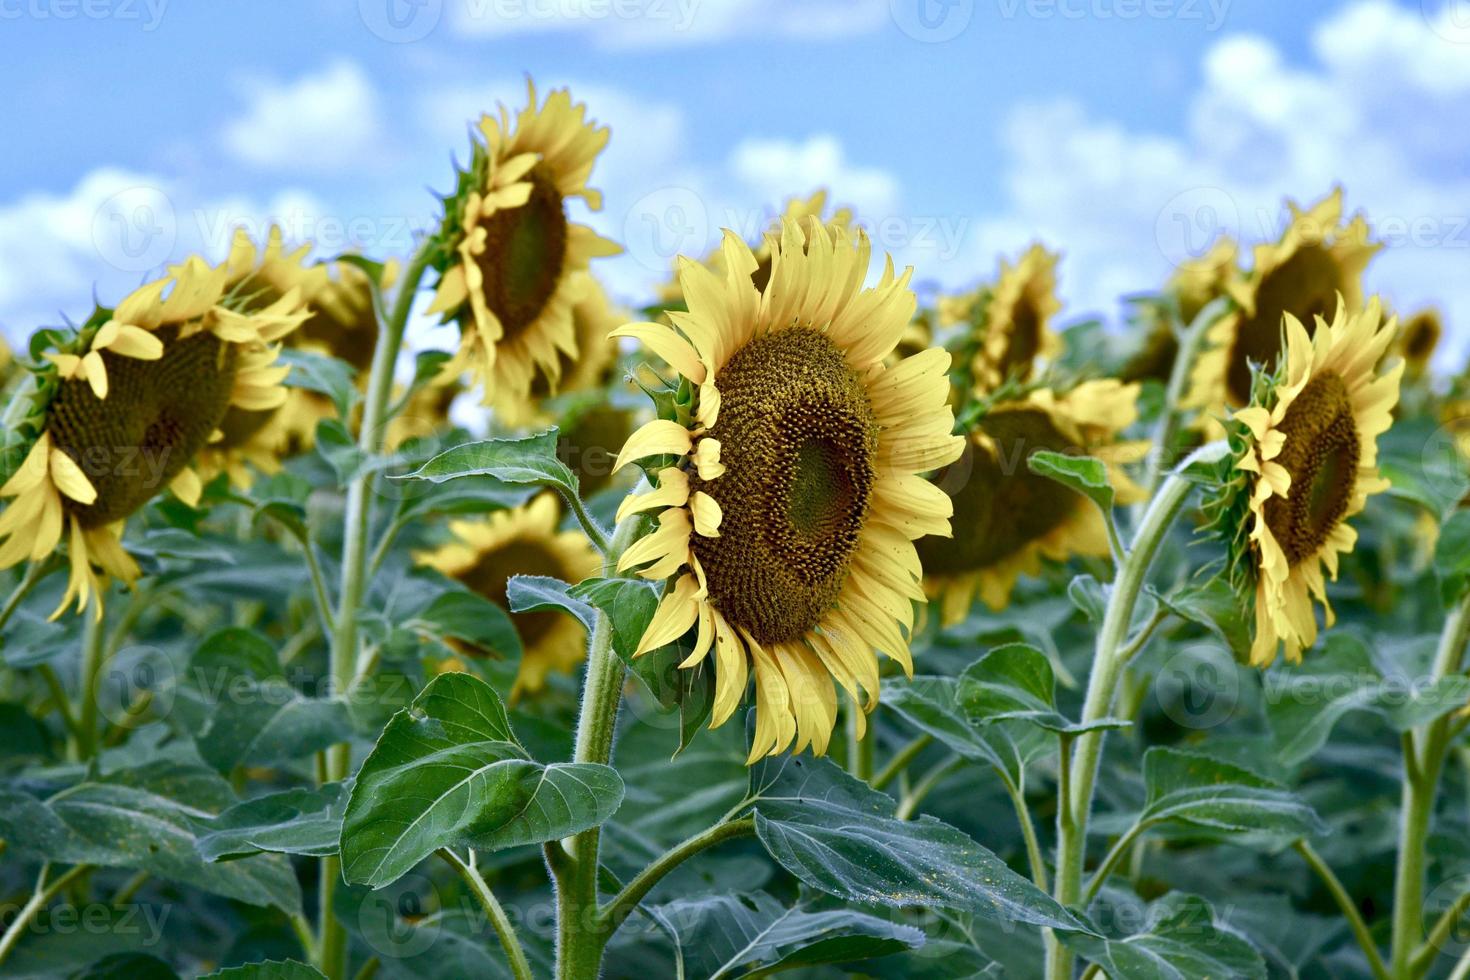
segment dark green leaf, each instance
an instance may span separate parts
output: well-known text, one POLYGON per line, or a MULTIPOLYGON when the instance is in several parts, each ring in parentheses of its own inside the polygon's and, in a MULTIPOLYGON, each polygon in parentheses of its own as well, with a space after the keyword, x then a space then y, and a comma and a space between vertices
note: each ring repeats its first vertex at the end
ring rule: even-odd
POLYGON ((358 773, 344 820, 340 844, 346 879, 378 887, 394 881, 442 846, 491 851, 563 838, 605 822, 621 804, 624 785, 610 767, 586 764, 542 765, 531 760, 512 733, 502 704, 491 687, 471 675, 454 673, 435 677, 408 709, 395 715, 358 773))
POLYGON ((959 699, 971 721, 982 724, 995 721, 1022 720, 1050 731, 1075 735, 1089 730, 1126 727, 1129 723, 1123 720, 1108 718, 1085 724, 1071 721, 1055 709, 1055 679, 1050 661, 1040 650, 1021 642, 997 647, 966 669, 960 678, 959 699))
POLYGON ((1206 756, 1164 747, 1153 747, 1144 755, 1145 805, 1138 819, 1140 823, 1153 824, 1171 821, 1212 829, 1278 835, 1288 841, 1321 833, 1326 829, 1312 807, 1278 784, 1241 767, 1206 756))
POLYGON ((1077 933, 1063 935, 1063 942, 1103 968, 1110 980, 1198 980, 1202 978, 1239 978, 1243 980, 1266 980, 1266 967, 1260 953, 1249 942, 1217 921, 1210 905, 1196 896, 1174 893, 1150 905, 1145 912, 1146 928, 1126 937, 1104 939, 1077 933))
POLYGON ((631 666, 635 663, 633 654, 658 605, 658 585, 641 579, 615 578, 592 578, 573 586, 569 591, 569 595, 589 603, 607 614, 613 631, 613 647, 618 656, 631 666))
POLYGON ((350 781, 346 784, 330 783, 315 789, 296 788, 255 798, 233 806, 201 826, 197 844, 200 855, 207 861, 218 861, 263 852, 274 852, 320 857, 337 853, 342 821, 351 787, 350 781))
POLYGON ((458 587, 445 590, 410 621, 404 624, 407 628, 425 631, 439 638, 450 638, 470 644, 497 657, 508 660, 519 660, 522 654, 521 641, 508 613, 495 603, 476 593, 458 587))
POLYGON ((591 605, 569 594, 572 586, 562 580, 548 576, 514 575, 507 582, 507 598, 512 611, 518 613, 536 611, 566 612, 574 616, 590 631, 595 627, 596 611, 591 605))
POLYGON ((673 942, 677 962, 682 965, 681 975, 721 980, 763 976, 795 968, 869 960, 921 945, 925 939, 921 930, 887 921, 855 910, 808 911, 800 907, 788 908, 766 893, 758 892, 749 894, 711 895, 681 900, 649 908, 646 912, 673 942))
POLYGON ((254 963, 223 969, 207 975, 207 980, 325 980, 323 974, 311 966, 295 960, 276 961, 276 960, 254 963))
POLYGON ((1447 608, 1462 598, 1470 587, 1470 510, 1458 509, 1441 526, 1435 549, 1435 569, 1440 581, 1442 601, 1447 608))
POLYGON ((894 818, 895 801, 845 773, 829 760, 785 755, 767 758, 751 768, 751 798, 754 808, 757 835, 775 861, 807 885, 846 900, 892 907, 918 906, 954 909, 984 917, 1067 930, 1091 931, 1090 927, 1025 878, 1011 870, 1003 860, 959 830, 929 816, 905 822, 894 818))
POLYGON ((471 476, 490 476, 509 484, 530 484, 549 487, 574 495, 578 493, 578 478, 557 456, 558 429, 552 427, 541 434, 519 438, 494 439, 453 447, 430 460, 415 472, 395 479, 425 480, 435 483, 471 476))
POLYGON ((1102 461, 1093 457, 1074 455, 1039 449, 1027 458, 1027 465, 1032 472, 1060 483, 1086 496, 1094 502, 1110 520, 1114 499, 1114 492, 1106 466, 1102 461))
POLYGON ((977 725, 972 722, 960 698, 960 682, 957 678, 919 676, 907 684, 896 684, 884 689, 882 705, 894 710, 918 730, 937 739, 950 749, 963 757, 991 765, 1015 787, 1021 786, 1025 765, 1034 758, 1055 749, 1056 740, 1044 731, 1026 722, 1005 722, 977 725))

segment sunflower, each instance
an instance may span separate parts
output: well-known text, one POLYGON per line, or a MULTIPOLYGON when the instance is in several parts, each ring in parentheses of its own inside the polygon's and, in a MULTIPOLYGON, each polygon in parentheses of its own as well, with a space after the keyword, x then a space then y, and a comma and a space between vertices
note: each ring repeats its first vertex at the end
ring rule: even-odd
POLYGON ((502 105, 498 121, 486 114, 478 124, 485 143, 475 142, 470 170, 460 174, 458 190, 445 200, 445 217, 435 264, 441 275, 430 311, 460 323, 463 342, 446 371, 455 375, 470 371, 490 399, 503 396, 524 400, 538 372, 546 375, 553 389, 559 380, 562 356, 579 357, 571 308, 579 290, 575 274, 588 268, 591 258, 618 254, 620 246, 567 219, 566 200, 580 196, 593 211, 601 208, 601 193, 586 186, 593 164, 609 138, 609 130, 585 120, 586 105, 574 104, 567 90, 554 91, 539 108, 534 86, 529 83, 529 105, 512 121, 502 105))
MULTIPOLYGON (((792 197, 787 200, 780 215, 773 221, 771 230, 751 247, 757 263, 752 279, 758 290, 764 290, 769 281, 772 267, 772 250, 769 244, 770 236, 777 234, 785 221, 790 220, 804 227, 806 219, 810 217, 829 225, 852 232, 854 217, 850 208, 837 208, 828 216, 827 211, 827 189, 818 189, 806 198, 792 197)), ((674 277, 659 289, 659 298, 666 304, 687 308, 685 297, 680 284, 680 277, 677 271, 674 277)), ((721 265, 723 248, 715 248, 704 258, 704 263, 718 273, 724 272, 721 265)))
POLYGON ((23 419, 12 434, 30 441, 23 460, 0 489, 9 502, 0 516, 0 569, 50 556, 66 536, 70 561, 70 581, 56 616, 74 600, 80 612, 92 601, 100 617, 103 581, 93 567, 131 583, 139 570, 120 542, 125 520, 166 487, 187 504, 197 504, 202 483, 190 464, 211 438, 232 406, 254 412, 272 410, 284 401, 287 367, 275 365, 276 342, 306 318, 295 289, 261 308, 244 289, 231 287, 229 263, 214 267, 195 256, 128 296, 113 310, 98 309, 70 339, 60 340, 31 377, 23 419))
MULTIPOLYGON (((299 443, 292 425, 292 405, 309 392, 289 388, 286 401, 276 408, 256 410, 231 405, 206 447, 197 453, 195 469, 206 483, 222 472, 227 473, 232 487, 249 490, 256 470, 269 474, 280 472, 282 459, 299 443)), ((264 250, 259 252, 243 228, 236 233, 228 261, 227 290, 238 296, 242 313, 265 308, 293 290, 310 306, 310 297, 320 293, 327 276, 322 266, 308 268, 303 264, 311 245, 304 245, 291 252, 285 250, 280 229, 272 226, 264 250)), ((275 360, 275 352, 262 348, 245 356, 257 359, 275 360)), ((305 324, 292 335, 295 344, 305 324)))
POLYGON ((1082 453, 1104 460, 1120 503, 1133 503, 1147 495, 1128 475, 1123 465, 1141 458, 1147 443, 1119 443, 1118 434, 1136 421, 1139 386, 1108 379, 1085 382, 1063 393, 1044 387, 988 407, 967 437, 967 457, 949 471, 964 482, 953 492, 956 525, 966 530, 953 539, 925 538, 918 545, 927 595, 940 602, 941 620, 946 627, 965 619, 977 592, 990 609, 1004 608, 1020 575, 1038 575, 1042 557, 1061 562, 1073 555, 1105 557, 1111 548, 1103 515, 1088 499, 1047 478, 1031 473, 1025 461, 1035 451, 1082 453))
POLYGON ((1203 410, 1209 425, 1229 408, 1247 405, 1251 400, 1252 363, 1273 369, 1280 353, 1281 325, 1284 313, 1310 325, 1333 312, 1340 295, 1352 310, 1362 305, 1361 279, 1364 269, 1381 245, 1369 241, 1370 229, 1361 215, 1342 224, 1342 192, 1340 187, 1304 212, 1288 200, 1292 220, 1278 243, 1256 245, 1251 274, 1234 276, 1225 288, 1237 307, 1214 324, 1205 336, 1205 348, 1194 365, 1183 407, 1203 410))
POLYGON ((1224 514, 1246 512, 1247 521, 1224 523, 1236 582, 1254 583, 1254 638, 1250 655, 1253 665, 1270 665, 1284 645, 1287 660, 1299 663, 1302 650, 1314 644, 1318 630, 1312 600, 1322 603, 1328 628, 1335 620, 1326 596, 1323 568, 1335 579, 1340 555, 1352 551, 1357 537, 1348 520, 1363 510, 1368 497, 1389 487, 1378 471, 1376 438, 1390 427, 1403 371, 1402 360, 1381 371, 1378 366, 1395 338, 1396 321, 1384 323, 1376 297, 1361 312, 1352 313, 1344 300, 1339 302, 1331 324, 1320 317, 1311 333, 1294 315, 1285 315, 1284 364, 1273 373, 1258 372, 1251 404, 1232 414, 1231 436, 1236 478, 1215 505, 1224 514))
MULTIPOLYGON (((481 520, 450 521, 449 528, 454 540, 431 551, 415 554, 416 562, 452 578, 508 611, 507 584, 512 575, 544 575, 574 583, 597 573, 600 559, 579 531, 557 532, 560 508, 557 498, 548 492, 517 508, 499 511, 481 520)), ((551 612, 539 611, 513 615, 524 648, 513 696, 543 690, 549 672, 568 672, 585 657, 585 630, 575 619, 551 612)))
POLYGON ((1433 308, 1424 308, 1409 316, 1401 325, 1395 341, 1394 352, 1403 358, 1406 364, 1406 372, 1410 377, 1417 378, 1426 375, 1431 360, 1443 335, 1442 321, 1439 311, 1433 308))
POLYGON ((1007 380, 1029 381, 1034 375, 1038 358, 1052 360, 1062 352, 1062 341, 1049 324, 1062 305, 1056 294, 1056 264, 1059 258, 1038 243, 1032 245, 1014 265, 1001 259, 996 281, 961 296, 942 297, 937 307, 941 325, 964 325, 970 333, 967 349, 973 348, 968 367, 974 391, 981 395, 994 391, 1007 380))
POLYGON ((664 401, 669 414, 638 429, 621 451, 615 468, 648 459, 658 487, 626 499, 618 514, 656 513, 658 528, 629 547, 617 564, 646 578, 673 580, 636 649, 639 655, 677 640, 698 625, 684 668, 700 666, 713 650, 717 684, 711 726, 722 724, 734 712, 753 673, 756 693, 756 722, 750 761, 790 747, 824 753, 837 717, 834 679, 866 711, 875 706, 879 687, 876 648, 912 672, 907 634, 923 592, 913 540, 927 534, 949 535, 950 499, 920 475, 957 459, 964 441, 951 434, 947 351, 931 349, 886 368, 884 363, 910 322, 915 306, 910 269, 897 277, 890 258, 876 287, 862 288, 871 256, 868 238, 808 217, 803 225, 787 218, 769 242, 772 275, 762 291, 750 279, 758 264, 751 248, 726 230, 720 272, 683 258, 678 275, 690 310, 670 314, 671 324, 631 323, 615 333, 639 339, 680 375, 678 398, 664 401))
MULTIPOLYGON (((366 271, 351 261, 339 260, 314 264, 298 272, 299 284, 310 315, 289 342, 293 348, 342 360, 356 372, 358 388, 365 390, 378 338, 378 322, 373 283, 366 271)), ((337 416, 337 408, 327 394, 304 388, 291 388, 287 403, 279 411, 278 424, 284 431, 288 454, 309 451, 314 445, 318 422, 337 416)), ((391 260, 384 265, 380 280, 381 289, 391 288, 398 272, 398 264, 391 260)), ((289 274, 291 269, 268 265, 261 270, 265 273, 289 274)))
POLYGON ((1141 342, 1119 372, 1124 381, 1158 380, 1167 382, 1171 375, 1179 348, 1176 326, 1189 327, 1208 303, 1225 295, 1228 284, 1237 273, 1238 246, 1231 238, 1218 238, 1204 255, 1180 264, 1164 286, 1162 299, 1145 299, 1141 308, 1144 330, 1141 342))

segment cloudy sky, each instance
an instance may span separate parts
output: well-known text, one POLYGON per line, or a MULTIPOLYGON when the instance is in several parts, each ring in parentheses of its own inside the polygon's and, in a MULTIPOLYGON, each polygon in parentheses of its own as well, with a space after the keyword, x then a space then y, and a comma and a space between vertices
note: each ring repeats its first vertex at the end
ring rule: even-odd
POLYGON ((1470 334, 1470 0, 650 0, 215 0, 0 0, 0 115, 8 151, 0 156, 0 329, 12 339, 117 298, 164 262, 198 250, 220 255, 234 226, 281 222, 290 238, 318 241, 324 253, 406 254, 467 147, 467 122, 499 101, 522 104, 528 75, 543 87, 567 85, 614 134, 594 174, 607 205, 587 220, 628 248, 601 269, 624 300, 643 299, 677 252, 700 253, 724 225, 754 233, 784 197, 827 185, 839 203, 852 204, 879 244, 935 285, 964 286, 1037 238, 1063 251, 1062 286, 1068 315, 1117 316, 1119 295, 1150 288, 1221 229, 1255 241, 1280 232, 1283 195, 1309 201, 1342 182, 1350 209, 1364 209, 1390 248, 1372 267, 1372 284, 1402 309, 1432 302, 1446 310, 1459 352, 1470 334))

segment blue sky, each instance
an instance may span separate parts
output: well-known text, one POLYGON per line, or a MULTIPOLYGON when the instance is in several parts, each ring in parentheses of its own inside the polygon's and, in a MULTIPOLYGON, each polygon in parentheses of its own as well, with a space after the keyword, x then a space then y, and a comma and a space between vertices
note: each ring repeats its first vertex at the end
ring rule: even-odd
POLYGON ((1065 252, 1060 276, 1068 315, 1116 315, 1118 294, 1150 288, 1217 227, 1256 241, 1279 230, 1283 194, 1310 200, 1343 181, 1350 209, 1363 208, 1393 246, 1372 270, 1372 284, 1402 308, 1439 303, 1461 349, 1470 312, 1470 0, 1277 2, 1262 0, 341 0, 187 3, 183 0, 0 0, 0 86, 7 153, 0 155, 0 329, 11 338, 87 310, 93 292, 112 302, 159 264, 196 249, 219 254, 234 223, 258 229, 274 218, 329 252, 352 246, 380 255, 407 252, 410 231, 433 219, 431 188, 449 185, 451 154, 465 155, 467 121, 499 100, 521 103, 527 74, 541 87, 568 85, 614 133, 592 182, 605 190, 605 210, 586 219, 629 247, 602 272, 624 300, 643 299, 675 250, 698 254, 726 223, 753 232, 785 196, 828 185, 920 279, 955 287, 992 273, 998 255, 1017 253, 1036 237, 1065 252))

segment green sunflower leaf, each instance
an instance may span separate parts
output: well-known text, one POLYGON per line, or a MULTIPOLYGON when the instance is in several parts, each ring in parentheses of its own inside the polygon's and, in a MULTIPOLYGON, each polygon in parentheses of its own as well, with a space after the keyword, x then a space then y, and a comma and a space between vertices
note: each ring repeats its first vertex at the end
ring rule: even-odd
POLYGON ((1093 932, 1094 928, 1009 867, 999 857, 956 828, 926 815, 914 820, 895 819, 896 801, 844 772, 828 759, 782 755, 765 758, 751 768, 751 787, 748 799, 753 808, 757 836, 775 861, 808 886, 849 901, 891 907, 937 907, 970 913, 981 917, 1069 931, 1093 932))
POLYGON ((309 698, 288 681, 272 644, 259 635, 243 629, 226 629, 209 636, 192 655, 177 706, 192 732, 202 760, 224 773, 239 765, 267 765, 285 763, 350 738, 353 728, 349 706, 343 698, 309 698))
POLYGON ((201 826, 196 847, 206 861, 220 861, 262 852, 270 852, 322 857, 337 853, 342 821, 352 784, 350 780, 345 783, 330 783, 314 789, 296 788, 251 799, 231 807, 201 826))
POLYGON ((1154 747, 1145 752, 1143 770, 1147 798, 1137 821, 1146 826, 1172 822, 1210 830, 1259 834, 1285 842, 1322 833, 1327 829, 1312 807, 1295 795, 1274 782, 1244 768, 1204 755, 1163 747, 1154 747))
POLYGON ((1441 525, 1434 556, 1435 571, 1439 579, 1442 602, 1446 608, 1453 606, 1470 590, 1470 510, 1457 510, 1441 525))
POLYGON ((997 721, 1020 720, 1059 734, 1075 735, 1090 730, 1128 727, 1131 723, 1125 720, 1106 718, 1085 724, 1069 720, 1057 710, 1055 700, 1055 678, 1051 662, 1043 652, 1029 644, 1013 643, 995 648, 964 670, 959 680, 958 701, 970 720, 978 725, 997 721))
POLYGON ((923 945, 925 937, 922 931, 855 910, 845 909, 811 910, 801 906, 789 908, 765 892, 721 894, 682 899, 645 909, 648 916, 673 944, 676 962, 682 965, 682 975, 722 980, 760 977, 798 968, 872 960, 923 945))
POLYGON ((434 457, 414 472, 393 479, 422 480, 437 484, 467 476, 489 476, 508 484, 528 484, 548 487, 574 496, 579 493, 578 478, 557 455, 558 429, 553 426, 543 432, 528 437, 493 439, 456 446, 434 457))
POLYGON ((1028 457, 1027 464, 1032 472, 1060 483, 1088 497, 1107 515, 1111 515, 1114 502, 1114 490, 1105 464, 1095 457, 1074 455, 1039 449, 1028 457))
POLYGON ((622 780, 611 767, 589 764, 540 764, 531 759, 511 730, 503 704, 490 686, 469 674, 453 673, 434 677, 409 708, 394 715, 358 773, 344 817, 340 846, 346 880, 378 888, 395 881, 439 848, 448 847, 494 851, 564 838, 605 822, 620 807, 624 791, 622 780))
POLYGON ((568 595, 589 603, 608 615, 613 634, 613 647, 618 656, 631 666, 637 664, 632 654, 657 609, 659 599, 656 584, 642 579, 620 578, 592 578, 572 586, 568 595))
POLYGON ((90 965, 84 970, 71 976, 71 980, 177 980, 178 974, 164 961, 154 956, 141 952, 121 952, 105 956, 90 965))
POLYGON ((979 725, 971 720, 960 697, 960 683, 957 678, 919 675, 908 683, 884 687, 882 706, 891 709, 917 730, 932 737, 959 756, 991 766, 1015 787, 1022 786, 1025 768, 1032 760, 1055 750, 1056 741, 1041 729, 1023 722, 1001 722, 979 725))
POLYGON ((450 639, 470 644, 496 657, 509 661, 518 661, 522 654, 522 645, 509 614, 495 603, 478 594, 462 588, 449 588, 442 592, 425 607, 403 623, 404 627, 415 632, 425 633, 439 639, 450 639))
POLYGON ((292 368, 285 383, 290 387, 312 391, 325 396, 332 401, 339 419, 351 418, 353 409, 361 396, 355 381, 355 370, 344 361, 322 354, 286 346, 279 354, 279 362, 292 368))
POLYGON ((507 599, 512 612, 553 611, 569 613, 575 617, 590 631, 595 627, 596 611, 592 605, 570 594, 573 586, 559 579, 550 576, 514 575, 507 582, 507 599))
POLYGON ((200 980, 325 980, 324 975, 315 968, 304 963, 294 960, 267 960, 224 969, 206 975, 200 980))
POLYGON ((214 773, 196 766, 159 763, 81 782, 43 799, 20 785, 0 786, 0 832, 12 850, 42 861, 142 870, 156 877, 257 906, 274 906, 292 915, 301 912, 301 891, 289 861, 282 855, 264 854, 222 864, 209 863, 197 853, 198 831, 231 796, 228 785, 214 773))
POLYGON ((1101 938, 1080 933, 1062 933, 1062 942, 1102 968, 1108 977, 1118 980, 1189 980, 1212 977, 1263 980, 1267 975, 1265 963, 1258 949, 1228 926, 1219 922, 1210 903, 1190 894, 1172 893, 1131 915, 1119 914, 1107 916, 1114 921, 1142 921, 1147 927, 1125 937, 1101 938))

